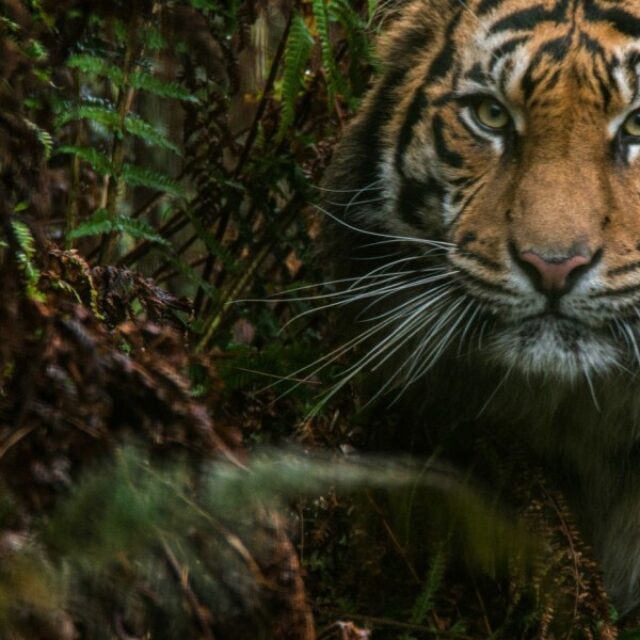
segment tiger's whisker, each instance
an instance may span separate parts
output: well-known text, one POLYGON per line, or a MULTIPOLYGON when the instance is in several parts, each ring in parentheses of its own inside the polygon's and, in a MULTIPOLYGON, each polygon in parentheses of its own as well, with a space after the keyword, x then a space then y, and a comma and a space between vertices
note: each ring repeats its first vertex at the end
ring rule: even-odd
MULTIPOLYGON (((362 300, 374 298, 374 300, 367 308, 385 298, 407 289, 429 284, 432 282, 443 279, 442 274, 409 281, 401 280, 400 283, 393 283, 387 286, 379 287, 380 283, 374 283, 360 288, 349 291, 345 291, 336 293, 331 297, 338 297, 339 299, 320 306, 308 309, 296 315, 290 319, 281 327, 281 331, 297 320, 312 314, 332 308, 354 304, 362 300), (350 295, 355 291, 364 291, 354 295, 350 295)), ((397 277, 389 281, 397 280, 397 277)))
MULTIPOLYGON (((290 377, 298 377, 306 371, 312 370, 305 376, 309 378, 316 375, 348 351, 354 349, 359 345, 397 320, 397 317, 392 317, 372 327, 371 327, 340 346, 309 364, 289 374, 290 377)), ((275 383, 263 389, 266 390, 274 386, 279 383, 275 383)), ((299 386, 298 383, 288 391, 291 391, 299 386)))
MULTIPOLYGON (((412 283, 407 284, 394 290, 390 290, 380 297, 371 302, 356 316, 356 320, 364 322, 371 322, 388 316, 409 305, 414 301, 411 299, 391 309, 374 316, 362 318, 363 314, 382 300, 386 299, 390 296, 413 287, 434 282, 448 278, 451 274, 444 274, 440 276, 435 276, 430 279, 426 279, 412 283)), ((446 283, 428 290, 432 293, 448 288, 449 285, 446 283)))
MULTIPOLYGON (((363 188, 345 189, 333 189, 320 185, 312 185, 312 188, 318 191, 330 193, 347 193, 362 192, 363 188)), ((371 188, 375 186, 383 183, 383 179, 379 179, 372 182, 364 188, 365 189, 371 188)))
POLYGON ((398 236, 391 234, 387 234, 356 227, 342 220, 327 210, 315 204, 314 207, 339 224, 355 232, 375 237, 385 238, 393 240, 444 248, 451 248, 455 246, 453 243, 425 239, 408 236, 398 236))
POLYGON ((414 312, 410 318, 404 321, 413 320, 412 325, 408 325, 405 331, 400 333, 396 332, 391 337, 387 337, 383 342, 383 346, 377 345, 373 348, 362 358, 354 365, 347 370, 347 374, 343 376, 339 382, 334 385, 330 391, 324 395, 320 402, 313 410, 317 410, 327 402, 367 366, 371 360, 379 355, 380 353, 389 349, 396 343, 400 342, 388 353, 380 364, 385 361, 401 348, 414 335, 408 329, 413 325, 416 330, 420 327, 415 318, 424 312, 424 304, 421 308, 414 312))
MULTIPOLYGON (((414 355, 418 352, 414 352, 414 354, 410 360, 412 364, 409 374, 401 367, 396 368, 395 372, 388 378, 386 383, 381 387, 371 399, 370 402, 374 401, 383 394, 390 388, 395 380, 401 375, 406 379, 412 370, 418 364, 419 356, 414 355)), ((407 384, 403 383, 403 387, 392 402, 391 405, 398 401, 402 395, 403 392, 409 388, 411 381, 407 384)), ((452 316, 455 311, 456 305, 454 305, 454 308, 450 308, 444 311, 441 317, 446 318, 445 322, 452 316)), ((407 333, 406 339, 402 341, 402 346, 415 336, 420 328, 419 324, 416 330, 407 333)), ((441 305, 442 306, 446 305, 446 301, 441 305)), ((431 331, 429 335, 433 335, 431 331)), ((374 369, 378 368, 378 364, 374 369)))

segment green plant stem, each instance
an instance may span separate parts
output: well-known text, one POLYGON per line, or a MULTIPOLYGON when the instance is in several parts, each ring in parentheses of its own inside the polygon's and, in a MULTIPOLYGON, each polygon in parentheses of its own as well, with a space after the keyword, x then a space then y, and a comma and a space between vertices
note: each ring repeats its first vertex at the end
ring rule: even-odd
MULTIPOLYGON (((233 173, 233 179, 239 179, 256 141, 260 123, 264 115, 284 55, 294 13, 290 11, 285 28, 275 55, 271 65, 269 75, 266 81, 262 96, 237 164, 233 173)), ((217 242, 222 242, 230 219, 231 208, 228 204, 222 214, 217 227, 215 237, 217 242)), ((215 263, 215 256, 211 255, 203 267, 202 278, 206 283, 214 271, 215 263)), ((194 312, 198 316, 204 297, 204 292, 200 286, 197 293, 194 304, 194 312)))
MULTIPOLYGON (((121 174, 126 154, 125 137, 125 122, 135 97, 135 89, 128 83, 136 61, 142 50, 142 46, 138 39, 141 23, 141 13, 139 0, 133 0, 127 36, 127 42, 123 64, 123 82, 119 88, 116 103, 116 110, 118 114, 118 129, 114 136, 111 155, 112 174, 107 176, 106 193, 106 207, 110 220, 115 221, 117 217, 121 183, 121 174)), ((104 235, 98 254, 98 264, 109 263, 116 235, 112 232, 104 235)))
MULTIPOLYGON (((72 230, 76 227, 79 207, 81 167, 81 162, 78 156, 74 155, 72 160, 71 167, 70 186, 67 207, 65 212, 64 231, 64 243, 66 249, 73 249, 73 240, 70 236, 72 230)), ((80 81, 78 69, 74 69, 72 74, 74 91, 77 100, 80 96, 80 81)), ((78 147, 82 146, 84 125, 80 120, 75 136, 74 145, 78 147)))
MULTIPOLYGON (((157 233, 166 239, 168 239, 189 225, 189 220, 185 215, 183 211, 179 211, 160 227, 157 233)), ((146 253, 157 245, 147 240, 145 240, 129 253, 117 262, 117 266, 129 266, 140 260, 146 253)))
MULTIPOLYGON (((184 253, 198 240, 199 236, 198 234, 194 234, 186 241, 175 251, 175 255, 179 257, 184 253)), ((152 279, 157 280, 167 271, 169 267, 169 263, 165 262, 159 266, 157 270, 152 274, 152 279)), ((202 261, 203 264, 208 260, 209 256, 208 254, 202 261)))
POLYGON ((73 158, 71 165, 70 187, 69 194, 69 198, 65 214, 64 244, 66 249, 73 249, 73 239, 70 237, 73 230, 77 225, 78 209, 78 200, 80 188, 80 159, 76 154, 73 158))
POLYGON ((199 342, 196 347, 196 352, 201 352, 209 345, 228 312, 228 303, 238 297, 255 274, 263 262, 269 255, 275 244, 282 241, 281 235, 289 226, 299 213, 304 203, 304 198, 300 195, 295 195, 283 209, 280 214, 279 218, 272 231, 261 246, 256 247, 253 259, 241 272, 240 276, 232 282, 221 292, 218 310, 208 323, 199 342))
POLYGON ((180 564, 169 544, 163 538, 162 543, 163 551, 169 567, 181 589, 193 615, 201 630, 202 635, 205 640, 215 640, 213 633, 210 627, 210 622, 211 612, 202 605, 190 585, 188 577, 188 573, 180 564))
MULTIPOLYGON (((180 271, 175 269, 165 274, 166 268, 160 276, 152 276, 154 281, 158 284, 171 280, 172 278, 180 276, 183 273, 180 271)), ((204 264, 209 256, 204 256, 194 260, 188 264, 189 269, 194 269, 204 264)))

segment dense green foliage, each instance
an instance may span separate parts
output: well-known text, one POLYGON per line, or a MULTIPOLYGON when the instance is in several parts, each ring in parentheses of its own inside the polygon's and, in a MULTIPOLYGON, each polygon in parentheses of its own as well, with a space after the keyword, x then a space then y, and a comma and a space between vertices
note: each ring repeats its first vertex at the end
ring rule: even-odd
MULTIPOLYGON (((390 457, 353 460, 349 454, 373 431, 394 432, 394 415, 365 408, 356 386, 346 385, 327 402, 320 402, 342 361, 325 360, 333 332, 326 313, 313 311, 327 290, 315 257, 322 217, 319 186, 337 138, 362 97, 376 64, 373 43, 380 13, 390 2, 331 0, 176 0, 170 1, 0 0, 0 330, 0 468, 0 636, 10 638, 342 638, 367 638, 361 627, 374 628, 374 638, 615 638, 618 631, 600 577, 561 497, 527 461, 491 442, 474 443, 479 461, 495 476, 512 511, 486 504, 481 492, 445 468, 390 457)), ((640 637, 629 620, 625 638, 640 637)))

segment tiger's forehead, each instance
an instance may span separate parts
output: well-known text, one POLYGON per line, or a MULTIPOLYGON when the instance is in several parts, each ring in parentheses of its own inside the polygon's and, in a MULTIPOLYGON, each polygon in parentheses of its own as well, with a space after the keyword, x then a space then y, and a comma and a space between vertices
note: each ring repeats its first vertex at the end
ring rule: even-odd
POLYGON ((565 90, 583 96, 606 111, 619 109, 640 99, 640 3, 605 0, 549 0, 535 4, 522 0, 480 0, 466 5, 460 14, 456 38, 466 42, 466 47, 456 47, 461 56, 461 68, 457 78, 458 88, 463 91, 489 89, 505 99, 524 107, 554 97, 560 99, 565 90))
POLYGON ((640 36, 640 9, 636 0, 539 0, 538 2, 529 0, 466 0, 459 2, 477 21, 481 21, 494 33, 505 30, 512 31, 525 31, 546 22, 582 22, 584 26, 589 23, 608 23, 611 27, 628 36, 635 37, 640 36))

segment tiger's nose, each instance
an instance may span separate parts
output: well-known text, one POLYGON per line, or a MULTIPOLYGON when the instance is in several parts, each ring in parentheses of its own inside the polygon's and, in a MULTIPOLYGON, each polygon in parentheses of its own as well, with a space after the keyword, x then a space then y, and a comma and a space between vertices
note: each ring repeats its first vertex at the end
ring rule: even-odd
POLYGON ((580 276, 590 269, 596 262, 600 252, 587 256, 579 254, 564 256, 543 257, 531 250, 522 252, 516 252, 517 261, 538 289, 547 295, 557 296, 566 293, 576 283, 580 276))

